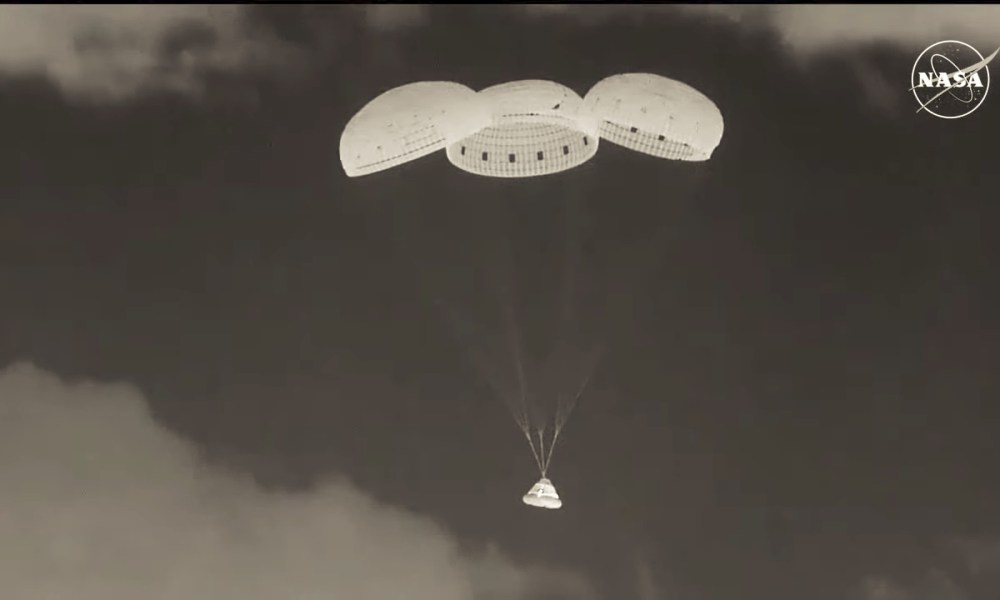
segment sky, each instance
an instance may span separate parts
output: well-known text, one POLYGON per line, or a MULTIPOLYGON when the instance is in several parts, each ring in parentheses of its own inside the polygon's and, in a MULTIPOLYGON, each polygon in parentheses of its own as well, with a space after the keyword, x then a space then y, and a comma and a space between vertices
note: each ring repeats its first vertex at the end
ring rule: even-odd
POLYGON ((1000 45, 1000 9, 990 6, 297 6, 9 6, 0 6, 0 435, 0 593, 9 599, 353 598, 663 600, 992 600, 1000 584, 1000 486, 996 478, 1000 279, 996 274, 993 138, 1000 121, 1000 100, 990 95, 976 114, 951 122, 920 113, 907 87, 914 59, 941 38, 964 40, 986 54, 1000 45), (586 166, 540 180, 499 182, 458 172, 439 154, 369 178, 347 179, 336 155, 342 127, 367 101, 391 87, 418 80, 457 81, 476 89, 516 79, 552 79, 583 93, 596 81, 619 72, 652 72, 684 81, 713 98, 727 121, 722 143, 707 164, 669 164, 605 144, 586 166), (498 280, 510 287, 534 383, 548 381, 540 353, 553 339, 567 221, 580 238, 573 334, 606 350, 555 454, 551 475, 566 505, 559 511, 530 510, 519 499, 538 476, 522 438, 473 358, 480 349, 506 369, 498 280))

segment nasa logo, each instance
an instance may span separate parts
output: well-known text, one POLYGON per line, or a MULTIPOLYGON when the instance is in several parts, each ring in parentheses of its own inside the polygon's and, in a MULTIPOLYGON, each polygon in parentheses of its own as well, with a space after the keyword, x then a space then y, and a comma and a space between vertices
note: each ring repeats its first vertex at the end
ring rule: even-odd
POLYGON ((989 57, 985 57, 970 44, 954 40, 945 40, 931 45, 916 58, 911 74, 911 90, 919 105, 917 112, 925 111, 942 119, 956 119, 970 115, 982 105, 989 91, 990 75, 988 65, 1000 50, 995 51, 989 57))

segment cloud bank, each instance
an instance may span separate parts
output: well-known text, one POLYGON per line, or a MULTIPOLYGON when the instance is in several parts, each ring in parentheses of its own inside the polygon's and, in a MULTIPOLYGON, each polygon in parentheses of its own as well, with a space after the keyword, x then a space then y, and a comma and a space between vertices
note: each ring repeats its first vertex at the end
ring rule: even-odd
POLYGON ((786 45, 793 50, 805 54, 838 50, 846 46, 874 43, 894 44, 908 50, 919 50, 941 39, 958 39, 981 46, 980 50, 987 54, 1000 45, 1000 5, 898 5, 886 4, 864 5, 799 5, 686 5, 681 8, 687 12, 725 19, 750 27, 767 27, 776 31, 786 45))
POLYGON ((343 481, 330 483, 306 493, 263 491, 249 479, 205 465, 192 445, 155 423, 140 392, 129 385, 86 382, 69 384, 28 364, 16 364, 0 372, 0 594, 7 600, 187 600, 198 597, 219 600, 330 599, 379 600, 404 597, 413 600, 503 600, 543 595, 587 597, 589 587, 577 576, 562 572, 516 566, 495 552, 475 557, 463 556, 456 539, 432 520, 380 503, 343 481))
POLYGON ((358 8, 364 11, 365 20, 368 27, 378 33, 402 30, 422 25, 429 19, 427 6, 416 4, 369 4, 358 8))
POLYGON ((17 76, 41 75, 53 82, 67 95, 94 101, 121 100, 144 90, 166 90, 194 94, 200 89, 205 71, 245 69, 267 61, 275 49, 273 41, 250 26, 244 7, 232 5, 26 5, 0 5, 0 75, 17 76))
POLYGON ((895 5, 891 4, 823 5, 797 4, 780 5, 720 4, 690 4, 665 6, 627 6, 535 5, 523 7, 529 13, 537 15, 565 15, 587 20, 597 20, 609 16, 633 15, 646 19, 651 11, 677 11, 730 22, 749 29, 774 31, 791 50, 804 55, 832 51, 853 45, 875 43, 892 43, 909 50, 919 50, 934 42, 944 39, 959 39, 975 45, 985 54, 1000 46, 1000 6, 984 4, 980 5, 895 5))
MULTIPOLYGON (((321 39, 342 34, 339 23, 362 27, 373 35, 387 35, 426 24, 434 13, 424 5, 310 7, 303 13, 294 7, 227 5, 8 5, 0 5, 0 76, 42 76, 56 84, 67 97, 92 101, 122 101, 145 91, 172 91, 191 95, 202 92, 207 73, 261 71, 279 73, 307 59, 266 24, 269 19, 332 22, 330 31, 320 32, 321 39)), ((512 8, 527 16, 574 18, 586 23, 599 23, 611 16, 646 18, 652 13, 667 14, 678 11, 733 23, 747 30, 774 31, 796 55, 807 56, 860 44, 887 42, 915 51, 941 39, 955 38, 974 44, 986 53, 1000 45, 1000 5, 686 5, 523 5, 512 8)), ((470 7, 450 10, 480 10, 470 7)))
POLYGON ((969 600, 969 597, 949 575, 939 570, 932 570, 922 578, 915 582, 905 586, 887 578, 870 578, 863 583, 862 588, 861 600, 969 600))
POLYGON ((183 5, 7 5, 0 5, 0 78, 40 76, 55 84, 65 96, 81 102, 122 102, 145 92, 171 92, 194 96, 202 93, 209 73, 259 73, 280 74, 317 58, 304 56, 293 40, 282 39, 270 21, 295 23, 307 28, 326 27, 314 34, 325 41, 357 26, 379 36, 423 24, 428 12, 421 5, 296 7, 197 4, 183 5))
POLYGON ((985 574, 995 575, 1000 574, 1000 541, 981 537, 962 537, 954 540, 952 544, 968 564, 971 572, 976 575, 985 574))
POLYGON ((954 560, 949 569, 931 568, 921 575, 906 581, 884 576, 875 576, 865 579, 859 587, 857 600, 975 600, 979 598, 993 597, 1000 584, 1000 543, 995 539, 983 537, 956 537, 945 542, 942 546, 954 560))

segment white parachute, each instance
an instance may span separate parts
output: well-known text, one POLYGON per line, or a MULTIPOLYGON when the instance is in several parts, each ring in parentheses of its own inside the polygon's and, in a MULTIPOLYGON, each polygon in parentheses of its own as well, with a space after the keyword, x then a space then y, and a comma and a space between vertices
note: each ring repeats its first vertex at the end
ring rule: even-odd
POLYGON ((355 177, 386 170, 431 154, 489 125, 491 114, 473 90, 461 84, 435 81, 410 83, 384 92, 364 106, 346 125, 340 140, 340 159, 347 176, 355 177))
POLYGON ((603 79, 593 86, 585 96, 586 109, 599 121, 600 136, 605 140, 641 153, 672 160, 700 161, 708 160, 721 141, 724 125, 721 113, 714 103, 702 93, 683 83, 654 74, 633 73, 616 75, 603 79))
POLYGON ((440 81, 416 82, 390 89, 369 102, 348 122, 340 139, 340 159, 345 172, 352 177, 379 172, 447 148, 448 159, 455 167, 482 176, 518 178, 558 173, 585 163, 596 155, 600 138, 644 154, 672 160, 707 161, 721 141, 724 125, 722 114, 708 97, 686 84, 654 74, 632 73, 610 76, 593 85, 584 98, 566 86, 551 81, 527 80, 499 84, 476 92, 462 84, 440 81))
MULTIPOLYGON (((499 178, 528 178, 558 173, 580 166, 595 156, 601 139, 643 154, 668 160, 707 161, 721 142, 724 126, 722 114, 709 98, 684 83, 653 74, 629 73, 610 76, 596 83, 583 98, 570 88, 548 80, 525 80, 499 84, 476 92, 461 84, 440 81, 411 83, 389 90, 368 103, 347 124, 340 140, 340 159, 346 174, 353 177, 375 173, 445 149, 449 163, 470 174, 499 178)), ((588 351, 568 361, 576 365, 548 401, 527 392, 516 341, 511 343, 518 368, 518 382, 506 389, 519 389, 518 393, 499 392, 528 442, 541 478, 522 498, 528 506, 550 509, 560 509, 563 503, 547 475, 556 443, 601 354, 588 351)))
POLYGON ((484 176, 518 178, 553 174, 576 167, 591 159, 597 151, 599 141, 597 123, 584 108, 583 99, 574 91, 555 82, 540 80, 525 80, 496 85, 480 91, 478 96, 491 113, 491 124, 466 138, 449 145, 447 152, 448 159, 454 166, 471 173, 484 176))

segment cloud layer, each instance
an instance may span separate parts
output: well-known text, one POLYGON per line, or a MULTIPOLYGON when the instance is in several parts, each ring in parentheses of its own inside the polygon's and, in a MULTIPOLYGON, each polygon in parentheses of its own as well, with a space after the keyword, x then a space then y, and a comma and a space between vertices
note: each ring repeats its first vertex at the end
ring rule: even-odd
POLYGON ((870 577, 864 580, 859 587, 856 596, 857 600, 975 600, 979 598, 993 598, 1000 582, 1000 543, 996 539, 984 537, 957 537, 941 545, 951 562, 949 570, 939 567, 927 569, 923 574, 905 580, 886 576, 870 577))
POLYGON ((949 575, 939 570, 932 570, 919 580, 909 585, 905 586, 886 578, 870 578, 863 583, 862 588, 861 600, 969 600, 969 597, 949 575))
POLYGON ((197 93, 205 71, 244 69, 267 59, 274 45, 252 34, 244 8, 236 5, 59 5, 0 5, 0 74, 19 76, 41 75, 53 82, 66 94, 91 100, 119 100, 147 89, 197 93))
MULTIPOLYGON (((149 90, 197 94, 202 90, 208 72, 281 71, 304 58, 262 22, 272 17, 338 22, 352 21, 377 36, 424 25, 433 14, 424 6, 310 7, 307 17, 276 7, 257 8, 237 5, 59 5, 0 5, 0 76, 45 76, 67 95, 92 101, 119 101, 149 90)), ((513 8, 528 16, 557 16, 596 24, 610 16, 648 17, 652 11, 665 14, 675 10, 733 23, 748 30, 774 30, 795 53, 806 56, 859 44, 885 42, 916 50, 941 39, 956 38, 975 44, 985 53, 1000 45, 1000 7, 991 5, 694 5, 645 6, 527 5, 513 8)), ((335 25, 323 38, 342 33, 335 25)))
POLYGON ((791 50, 808 55, 817 52, 834 51, 847 46, 880 42, 892 43, 910 50, 918 50, 942 39, 957 39, 982 46, 979 50, 987 54, 1000 45, 1000 5, 814 5, 804 4, 770 5, 731 4, 725 5, 688 4, 665 6, 624 6, 534 5, 523 7, 529 14, 570 16, 584 20, 597 21, 605 17, 633 15, 645 19, 651 11, 678 11, 731 22, 748 29, 767 29, 775 31, 791 50))
POLYGON ((0 78, 41 76, 56 85, 65 96, 89 102, 121 102, 145 92, 171 92, 198 96, 203 90, 210 73, 281 73, 305 64, 312 58, 303 55, 293 41, 282 39, 273 25, 290 22, 307 29, 326 28, 312 33, 323 41, 324 54, 342 31, 359 26, 377 35, 421 25, 427 16, 423 6, 255 7, 236 5, 12 5, 0 5, 0 78))
POLYGON ((941 39, 959 39, 981 46, 980 50, 987 53, 1000 46, 1000 6, 982 5, 808 5, 804 4, 760 7, 765 13, 760 22, 767 22, 778 31, 784 41, 793 49, 804 52, 832 50, 851 44, 880 43, 892 43, 909 50, 919 50, 941 39))
POLYGON ((218 600, 329 599, 376 600, 405 597, 414 600, 514 599, 540 594, 571 594, 576 598, 586 597, 588 588, 580 578, 561 572, 517 567, 495 552, 471 558, 462 554, 456 539, 433 521, 378 502, 342 480, 300 493, 264 491, 247 478, 203 464, 193 446, 155 423, 140 392, 129 385, 86 382, 69 384, 28 364, 17 364, 0 372, 0 592, 8 600, 183 600, 209 597, 218 600))

